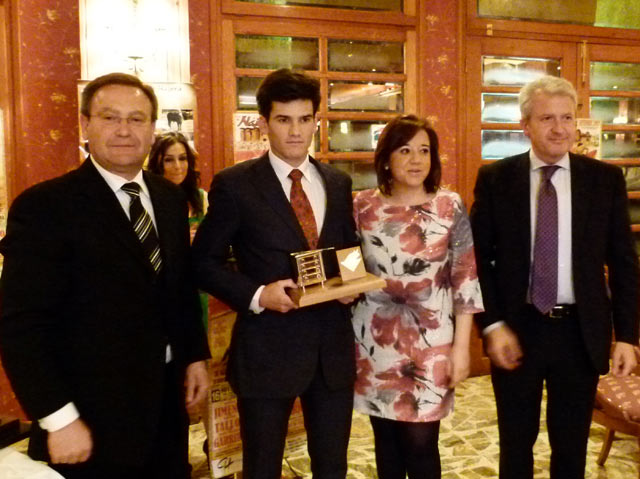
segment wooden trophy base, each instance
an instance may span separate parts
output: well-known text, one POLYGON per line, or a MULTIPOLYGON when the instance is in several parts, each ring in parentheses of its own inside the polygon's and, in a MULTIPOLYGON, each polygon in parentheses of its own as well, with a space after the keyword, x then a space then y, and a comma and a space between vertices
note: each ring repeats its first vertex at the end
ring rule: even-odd
POLYGON ((295 303, 300 307, 302 307, 329 301, 348 296, 354 296, 367 291, 384 288, 386 285, 386 281, 370 273, 366 273, 364 277, 343 282, 339 276, 330 279, 324 282, 324 285, 318 284, 305 287, 304 293, 301 287, 289 290, 289 294, 295 303))

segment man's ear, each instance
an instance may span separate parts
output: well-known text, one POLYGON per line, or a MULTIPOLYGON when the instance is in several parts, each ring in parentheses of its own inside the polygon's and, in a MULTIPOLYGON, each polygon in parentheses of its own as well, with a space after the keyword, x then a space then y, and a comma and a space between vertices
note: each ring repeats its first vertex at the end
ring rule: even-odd
POLYGON ((528 120, 522 119, 520 121, 520 125, 522 129, 525 136, 528 137, 529 137, 529 131, 528 124, 528 120))
POLYGON ((266 118, 263 116, 261 114, 258 120, 258 126, 262 135, 264 135, 268 134, 268 122, 266 118))
POLYGON ((83 141, 88 139, 87 130, 89 122, 89 118, 83 114, 80 114, 80 121, 82 137, 83 141))

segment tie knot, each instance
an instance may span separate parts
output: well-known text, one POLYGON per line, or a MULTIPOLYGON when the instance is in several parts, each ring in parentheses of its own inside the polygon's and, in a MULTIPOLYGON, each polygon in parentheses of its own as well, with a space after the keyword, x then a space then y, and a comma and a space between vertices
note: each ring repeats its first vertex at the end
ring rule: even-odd
POLYGON ((122 185, 121 189, 131 196, 132 197, 139 197, 140 195, 140 186, 138 183, 134 182, 130 182, 123 185, 122 185))
POLYGON ((550 166, 545 166, 541 168, 544 182, 545 181, 550 181, 553 175, 560 167, 556 165, 548 165, 550 166))
POLYGON ((298 169, 292 169, 288 176, 295 182, 299 182, 301 179, 303 175, 303 173, 298 169))

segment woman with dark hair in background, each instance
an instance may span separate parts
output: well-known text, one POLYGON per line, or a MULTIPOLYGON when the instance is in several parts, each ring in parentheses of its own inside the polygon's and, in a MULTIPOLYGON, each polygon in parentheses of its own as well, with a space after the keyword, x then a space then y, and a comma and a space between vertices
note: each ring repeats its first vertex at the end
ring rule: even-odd
POLYGON ((354 213, 360 236, 367 270, 387 280, 385 289, 368 292, 354 309, 353 322, 357 345, 357 379, 355 387, 355 409, 369 415, 374 433, 377 469, 379 479, 424 479, 441 477, 438 441, 440 419, 449 414, 453 406, 454 386, 466 378, 469 372, 469 344, 473 313, 482 311, 482 301, 477 277, 471 229, 465 208, 459 195, 440 187, 441 168, 437 135, 429 123, 412 115, 403 115, 387 124, 380 137, 375 153, 375 165, 379 188, 360 192, 354 200, 354 213))
POLYGON ((196 168, 197 154, 190 146, 185 136, 181 133, 171 131, 157 136, 149 154, 148 170, 152 172, 163 176, 174 183, 180 185, 187 197, 189 205, 189 220, 191 227, 192 238, 198 226, 204 217, 207 207, 207 196, 205 191, 199 188, 199 180, 200 174, 196 168))
MULTIPOLYGON (((186 194, 189 206, 189 223, 192 242, 199 225, 204 218, 208 206, 207 195, 205 191, 199 188, 200 174, 196 167, 198 155, 189 144, 187 139, 182 133, 170 131, 157 136, 150 152, 147 168, 150 172, 163 176, 170 181, 180 186, 186 194)), ((203 321, 206 331, 208 328, 208 297, 206 293, 200 292, 200 298, 203 315, 203 321)), ((208 436, 209 430, 208 403, 201 410, 208 436)), ((208 457, 208 438, 203 445, 203 450, 208 457)), ((194 421, 194 412, 190 411, 190 415, 194 421)))

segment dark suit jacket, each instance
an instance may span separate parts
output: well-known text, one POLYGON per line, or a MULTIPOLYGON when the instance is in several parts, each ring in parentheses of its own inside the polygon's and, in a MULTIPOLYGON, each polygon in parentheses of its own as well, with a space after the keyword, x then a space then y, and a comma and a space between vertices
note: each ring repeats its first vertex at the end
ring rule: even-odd
MULTIPOLYGON (((249 312, 252 297, 260 285, 292 277, 290 253, 309 249, 298 221, 266 154, 260 158, 247 161, 221 171, 214 177, 209 196, 210 209, 196 235, 194 249, 200 288, 219 298, 238 312, 231 343, 228 371, 228 378, 235 392, 242 397, 290 397, 300 395, 309 383, 320 360, 325 380, 330 388, 348 387, 353 383, 355 374, 353 334, 348 309, 336 301, 299 309, 285 314, 266 310, 258 316, 249 312), (237 263, 237 269, 230 267, 227 263, 230 244, 237 263)), ((312 160, 324 180, 327 200, 325 218, 317 247, 347 247, 356 243, 355 226, 352 216, 351 181, 348 176, 331 167, 312 160)))
MULTIPOLYGON (((113 192, 88 159, 76 170, 28 189, 15 200, 10 210, 6 237, 0 244, 0 251, 5 257, 0 287, 1 302, 0 343, 4 367, 27 414, 34 419, 45 417, 72 401, 93 433, 96 460, 137 464, 152 444, 160 413, 167 341, 171 344, 176 363, 180 368, 209 356, 200 316, 199 300, 190 268, 187 204, 181 191, 163 178, 145 173, 156 217, 163 260, 162 272, 156 277, 126 216, 113 192)), ((46 458, 46 435, 36 427, 30 450, 39 458, 46 458)))
MULTIPOLYGON (((571 181, 573 281, 583 339, 595 367, 601 373, 607 372, 612 326, 617 340, 634 344, 638 344, 638 263, 630 227, 624 178, 619 168, 587 157, 570 154, 571 181), (608 289, 605 277, 605 265, 608 265, 608 289)), ((531 251, 530 204, 530 161, 528 152, 481 167, 478 175, 471 217, 480 283, 486 312, 477 316, 481 328, 501 320, 518 332, 529 284, 531 251)))

